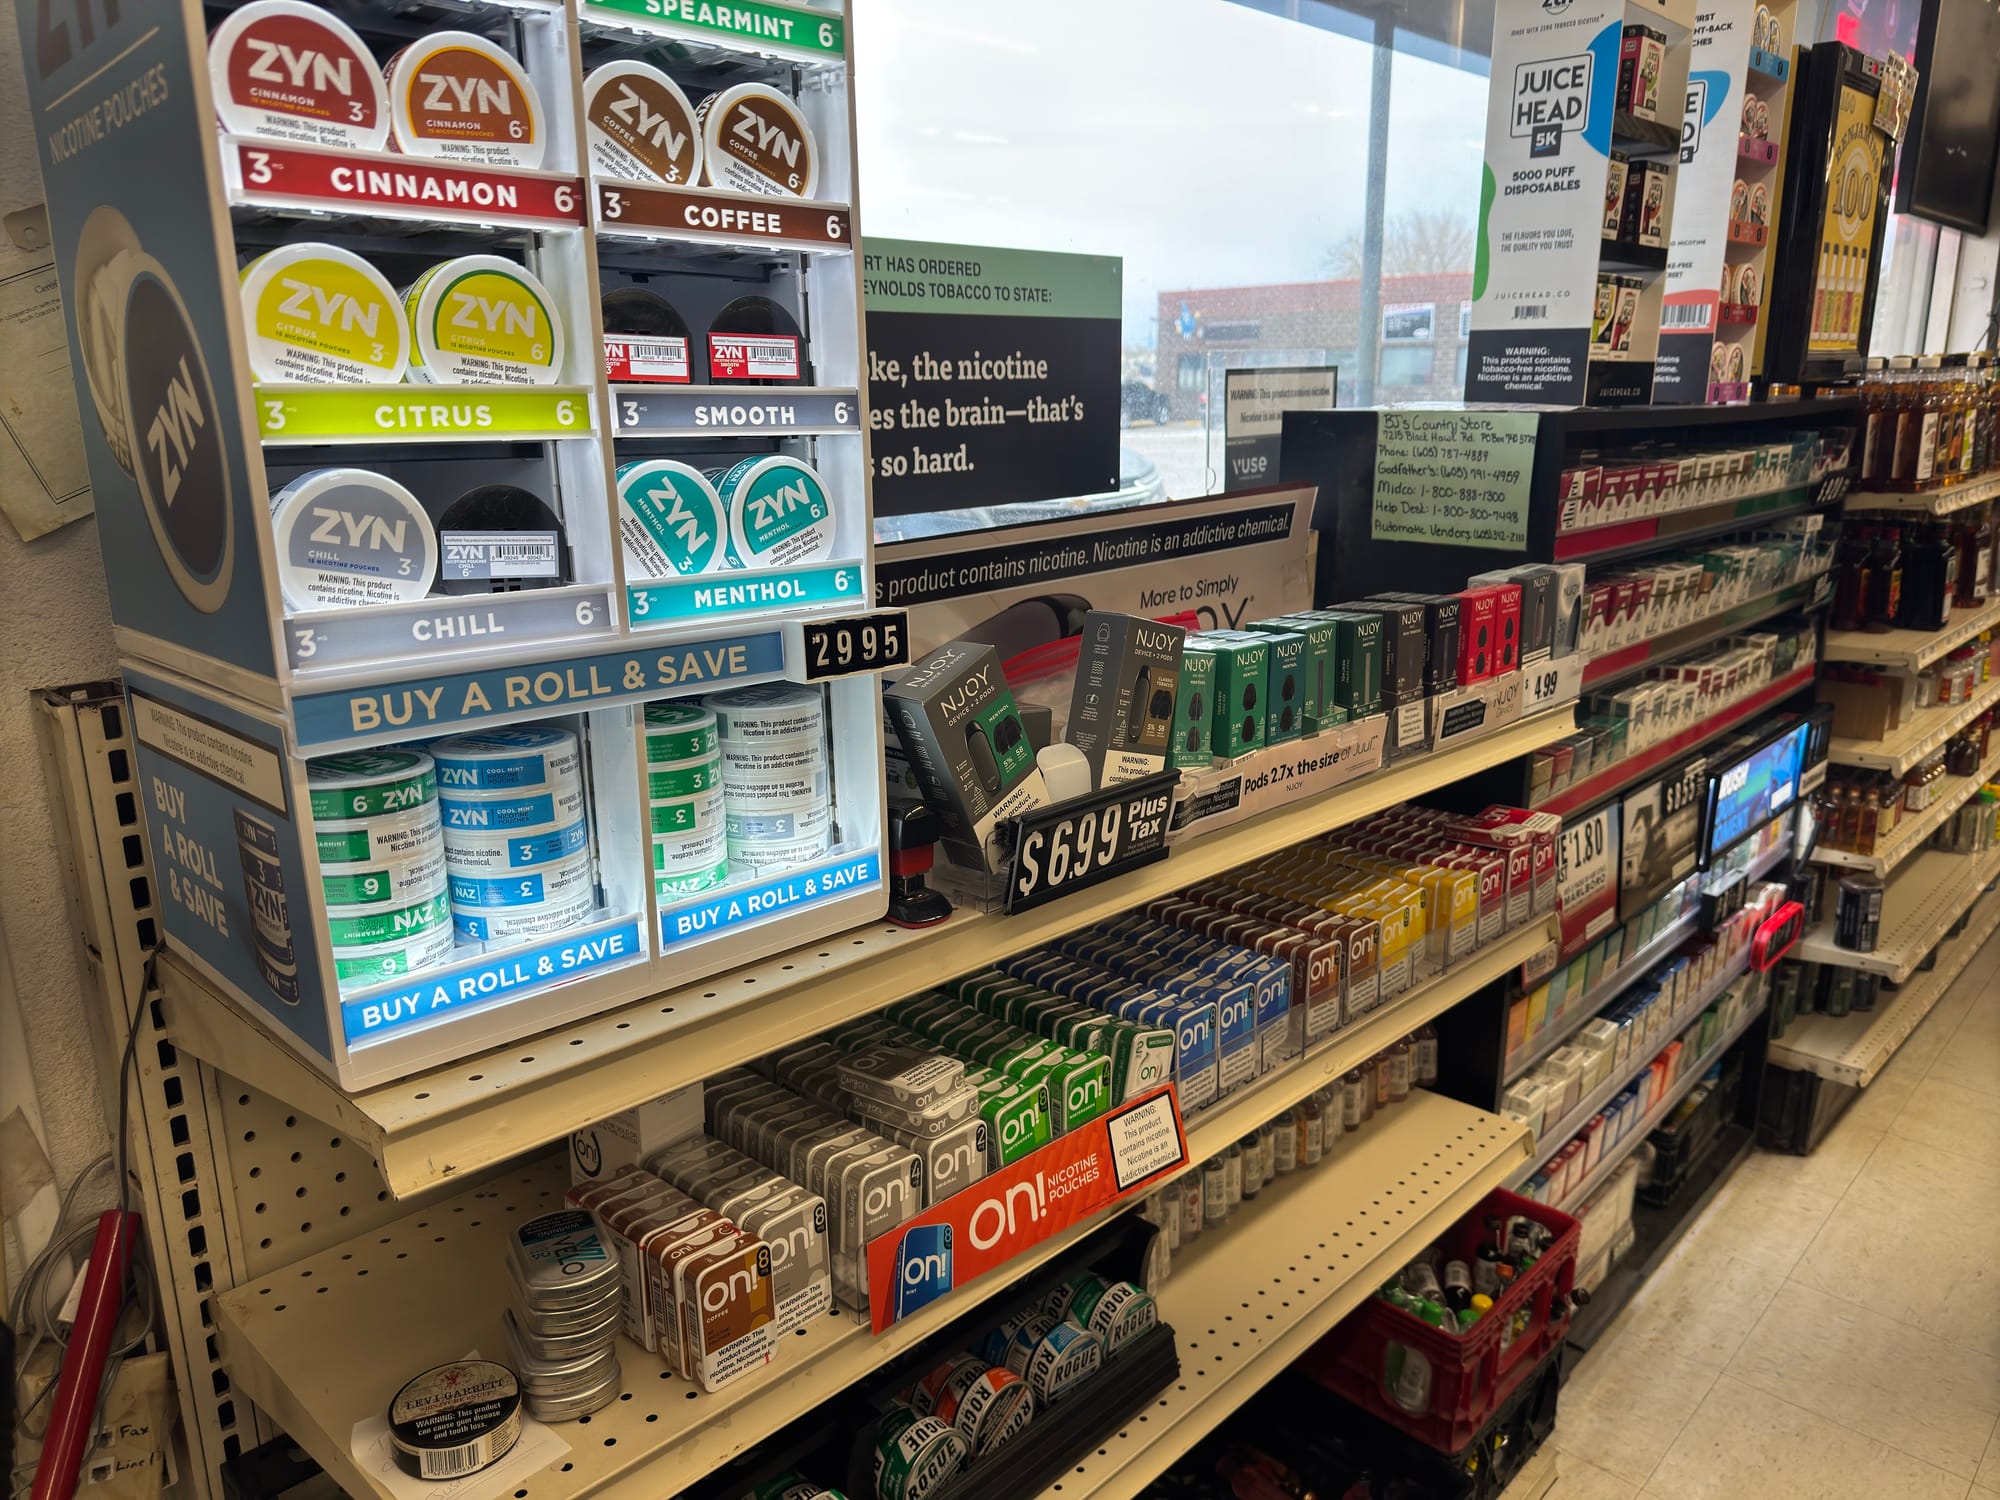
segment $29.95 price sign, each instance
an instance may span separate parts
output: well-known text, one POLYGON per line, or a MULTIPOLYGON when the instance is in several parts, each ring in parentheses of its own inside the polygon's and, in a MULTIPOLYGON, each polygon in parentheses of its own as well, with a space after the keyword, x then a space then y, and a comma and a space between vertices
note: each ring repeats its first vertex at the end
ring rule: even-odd
POLYGON ((1007 911, 1020 912, 1166 856, 1165 836, 1179 772, 1168 771, 1028 813, 1015 821, 1014 852, 1008 868, 1007 911))
POLYGON ((869 614, 798 622, 800 639, 799 666, 807 683, 866 673, 881 672, 908 664, 908 617, 905 611, 882 611, 869 614))

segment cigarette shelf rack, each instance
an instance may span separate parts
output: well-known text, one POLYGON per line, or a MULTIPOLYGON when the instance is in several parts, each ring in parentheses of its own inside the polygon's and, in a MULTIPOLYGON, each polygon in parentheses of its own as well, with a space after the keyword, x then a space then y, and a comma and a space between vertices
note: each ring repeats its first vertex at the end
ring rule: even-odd
POLYGON ((1836 1017, 1816 1014, 1797 1018, 1769 1045, 1769 1061, 1776 1066, 1810 1073, 1828 1082, 1859 1089, 1869 1086, 1961 973, 1967 968, 2000 925, 2000 893, 1982 895, 1972 909, 1966 929, 1939 946, 1937 965, 1894 990, 1878 990, 1875 1010, 1836 1017))
POLYGON ((1832 915, 1799 939, 1790 955, 1800 960, 1862 970, 1901 985, 1907 983, 1923 961, 2000 873, 2000 846, 1974 854, 1927 849, 1902 865, 1886 885, 1876 946, 1865 952, 1839 946, 1835 941, 1835 922, 1832 915))
MULTIPOLYGON (((1162 1319, 1187 1332, 1182 1386, 1114 1443, 1103 1493, 1132 1493, 1473 1204, 1526 1154, 1526 1131, 1520 1125, 1420 1091, 1349 1139, 1330 1162, 1275 1188, 1179 1261, 1161 1299, 1162 1319), (1240 1334, 1222 1324, 1240 1295, 1257 1303, 1240 1334), (1318 1240, 1293 1231, 1310 1223, 1318 1240)), ((509 1173, 221 1295, 218 1313, 224 1357, 239 1385, 354 1497, 393 1493, 354 1460, 348 1443, 353 1424, 381 1412, 407 1373, 495 1342, 505 1295, 505 1226, 558 1201, 565 1184, 559 1158, 509 1173)), ((706 1396, 663 1370, 658 1357, 620 1343, 626 1398, 561 1431, 571 1447, 559 1465, 516 1480, 516 1500, 587 1496, 635 1500, 678 1491, 880 1366, 1009 1281, 1026 1274, 1095 1225, 1084 1225, 1017 1258, 962 1297, 945 1298, 871 1338, 865 1317, 837 1311, 802 1328, 766 1369, 706 1396)), ((1241 1115, 1191 1129, 1191 1157, 1224 1148, 1244 1127, 1241 1115)))
POLYGON ((402 1198, 530 1151, 588 1121, 617 1112, 890 1002, 1239 865, 1520 756, 1572 728, 1573 712, 1565 705, 1451 749, 1413 758, 1336 789, 1174 846, 1171 857, 1026 913, 1006 917, 963 910, 938 927, 914 931, 885 923, 868 925, 492 1050, 376 1087, 345 1094, 240 1015, 229 999, 169 953, 161 965, 167 1014, 177 1045, 232 1076, 344 1130, 375 1155, 391 1192, 402 1198))

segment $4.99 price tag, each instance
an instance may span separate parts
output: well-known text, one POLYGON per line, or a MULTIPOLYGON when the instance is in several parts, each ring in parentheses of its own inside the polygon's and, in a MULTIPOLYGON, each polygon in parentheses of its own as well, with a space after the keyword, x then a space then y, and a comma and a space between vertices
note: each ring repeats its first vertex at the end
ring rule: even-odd
POLYGON ((1007 911, 1019 912, 1165 856, 1165 834, 1178 772, 1169 771, 1031 812, 1015 821, 1014 853, 1008 868, 1007 911))

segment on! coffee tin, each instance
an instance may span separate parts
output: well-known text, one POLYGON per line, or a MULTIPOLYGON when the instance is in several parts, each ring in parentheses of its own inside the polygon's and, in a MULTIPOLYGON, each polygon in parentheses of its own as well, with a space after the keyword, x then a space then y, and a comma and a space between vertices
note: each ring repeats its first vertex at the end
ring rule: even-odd
POLYGON ((437 767, 437 785, 444 796, 458 796, 462 790, 525 789, 568 786, 579 775, 580 757, 577 735, 566 728, 550 725, 527 725, 480 731, 433 742, 427 748, 437 767))
POLYGON ((383 71, 390 98, 394 149, 403 153, 483 166, 539 168, 547 145, 543 111, 536 87, 517 58, 484 38, 469 32, 441 30, 393 54, 383 71))
POLYGON ((210 36, 208 60, 215 110, 224 131, 302 145, 371 152, 384 150, 390 131, 390 105, 383 74, 360 36, 328 10, 299 0, 258 0, 229 12, 210 36))
POLYGON ((428 1480, 454 1479, 488 1467, 509 1452, 520 1434, 521 1392, 514 1372, 496 1361, 469 1360, 434 1367, 408 1381, 391 1400, 388 1413, 393 1453, 399 1468, 415 1477, 428 1480))
POLYGON ((833 554, 836 528, 831 500, 818 473, 811 466, 789 457, 765 455, 746 458, 723 472, 715 487, 729 524, 729 556, 736 565, 751 569, 794 566, 824 560, 833 554))
POLYGON ((398 942, 386 942, 358 948, 334 947, 332 953, 337 984, 344 989, 401 978, 449 961, 454 954, 456 944, 452 925, 445 925, 398 942))

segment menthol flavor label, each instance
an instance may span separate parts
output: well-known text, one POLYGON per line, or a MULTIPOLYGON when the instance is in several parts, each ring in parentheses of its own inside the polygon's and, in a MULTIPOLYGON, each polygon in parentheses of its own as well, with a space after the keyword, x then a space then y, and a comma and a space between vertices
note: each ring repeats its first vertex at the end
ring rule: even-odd
POLYGON ((582 815, 583 801, 580 781, 570 780, 556 787, 530 793, 507 789, 482 795, 456 791, 439 795, 439 814, 448 842, 458 834, 479 835, 547 828, 571 822, 582 815))
POLYGON ((427 747, 437 767, 436 781, 442 795, 454 796, 461 790, 475 791, 538 788, 565 783, 576 777, 581 766, 577 735, 561 727, 531 725, 487 730, 436 741, 427 747))
POLYGON ((570 899, 579 891, 589 891, 594 884, 590 856, 586 853, 543 868, 492 876, 461 874, 453 862, 450 880, 450 900, 455 908, 497 909, 537 907, 549 902, 570 899))
POLYGON ((719 572, 729 565, 727 520, 721 498, 702 472, 675 460, 658 459, 620 465, 616 474, 620 511, 620 536, 626 558, 628 579, 668 579, 719 572))
POLYGON ((819 475, 809 466, 791 458, 766 456, 744 460, 725 472, 716 487, 728 518, 730 557, 741 566, 752 569, 794 566, 824 560, 833 554, 835 526, 832 505, 819 475))
POLYGON ((451 908, 451 896, 442 891, 405 906, 388 902, 374 908, 329 907, 327 922, 329 938, 334 948, 363 947, 380 943, 398 943, 436 928, 448 918, 451 908))
POLYGON ((648 796, 655 801, 685 798, 711 792, 723 783, 719 757, 709 756, 664 765, 649 764, 646 777, 648 796))
POLYGON ((411 860, 352 868, 335 867, 324 870, 321 881, 326 903, 331 906, 366 905, 400 901, 407 902, 436 894, 445 887, 445 856, 441 842, 411 860))
POLYGON ((399 749, 388 749, 322 757, 308 762, 307 771, 310 810, 315 820, 369 819, 412 812, 434 802, 438 792, 433 759, 423 752, 399 749))
POLYGON ((648 811, 650 830, 653 836, 658 837, 703 833, 722 829, 724 822, 724 802, 720 789, 680 799, 651 801, 648 811))
POLYGON ((336 979, 343 988, 396 979, 448 961, 454 955, 456 942, 452 927, 448 924, 401 943, 387 943, 356 949, 335 948, 333 954, 336 979))
POLYGON ((385 815, 359 821, 316 819, 313 832, 319 861, 323 867, 354 865, 390 866, 421 861, 434 855, 441 860, 443 852, 442 831, 434 805, 401 815, 385 815))
POLYGON ((587 891, 567 900, 551 902, 529 907, 484 912, 454 911, 454 929, 464 937, 478 941, 555 935, 579 925, 589 918, 595 910, 595 898, 593 892, 587 891))
POLYGON ((582 819, 553 829, 506 834, 447 833, 445 843, 449 867, 454 874, 498 873, 550 865, 586 850, 589 839, 588 824, 582 819))

